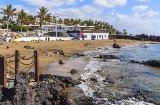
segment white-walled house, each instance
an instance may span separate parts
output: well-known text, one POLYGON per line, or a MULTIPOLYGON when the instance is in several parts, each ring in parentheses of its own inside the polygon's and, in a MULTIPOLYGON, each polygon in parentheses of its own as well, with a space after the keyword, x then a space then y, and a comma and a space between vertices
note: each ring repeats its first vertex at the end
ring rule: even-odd
POLYGON ((68 31, 67 33, 71 36, 77 39, 82 40, 82 39, 87 40, 98 40, 109 39, 109 33, 108 33, 105 31, 68 31))

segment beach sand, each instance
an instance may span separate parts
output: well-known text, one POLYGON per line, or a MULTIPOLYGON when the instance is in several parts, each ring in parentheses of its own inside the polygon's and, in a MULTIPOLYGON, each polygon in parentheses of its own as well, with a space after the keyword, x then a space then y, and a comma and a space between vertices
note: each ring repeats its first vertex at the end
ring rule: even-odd
MULTIPOLYGON (((40 73, 43 73, 43 67, 50 64, 55 62, 59 62, 59 60, 63 60, 67 58, 61 55, 52 53, 54 49, 61 50, 66 54, 64 55, 70 56, 75 52, 90 51, 94 51, 96 48, 106 46, 110 46, 114 44, 112 43, 116 43, 120 45, 120 46, 129 45, 139 44, 150 43, 159 43, 157 42, 141 41, 137 41, 122 39, 117 39, 116 41, 112 40, 79 40, 61 41, 42 41, 38 42, 38 43, 33 41, 29 42, 3 42, 3 45, 0 45, 0 54, 4 56, 7 55, 11 55, 15 54, 15 50, 19 50, 20 51, 20 55, 23 56, 29 57, 33 56, 35 50, 37 50, 39 53, 39 61, 40 73), (35 48, 33 49, 28 49, 24 48, 24 46, 28 46, 27 45, 35 48), (87 43, 90 43, 86 46, 83 46, 87 43), (8 49, 7 47, 8 45, 8 49)), ((24 60, 23 63, 28 63, 32 61, 26 60, 24 60)), ((14 63, 10 63, 9 65, 14 68, 14 63)), ((20 65, 20 68, 24 68, 24 65, 20 65)), ((12 60, 14 60, 14 56, 13 58, 9 58, 12 60)))

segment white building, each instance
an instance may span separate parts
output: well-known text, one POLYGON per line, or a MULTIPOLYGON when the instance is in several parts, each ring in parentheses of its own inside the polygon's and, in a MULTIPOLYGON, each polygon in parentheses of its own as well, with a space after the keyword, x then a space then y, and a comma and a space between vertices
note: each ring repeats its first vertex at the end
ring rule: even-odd
POLYGON ((83 40, 81 39, 88 40, 98 40, 109 39, 109 33, 108 33, 105 31, 68 31, 67 33, 71 36, 79 40, 83 40))

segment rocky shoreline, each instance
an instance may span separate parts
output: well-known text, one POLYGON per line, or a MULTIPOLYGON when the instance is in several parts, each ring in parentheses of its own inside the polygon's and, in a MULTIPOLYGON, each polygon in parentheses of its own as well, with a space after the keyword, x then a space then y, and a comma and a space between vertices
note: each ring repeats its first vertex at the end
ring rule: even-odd
POLYGON ((11 88, 0 87, 0 104, 3 105, 72 105, 72 100, 69 94, 65 90, 65 88, 73 86, 75 86, 75 82, 71 79, 73 78, 67 77, 59 76, 47 74, 41 74, 39 78, 40 78, 40 80, 37 84, 33 85, 29 85, 30 80, 31 76, 30 74, 34 75, 33 74, 33 73, 20 72, 18 76, 17 75, 14 82, 14 86, 11 88))
MULTIPOLYGON (((14 82, 14 87, 10 88, 0 87, 0 104, 5 105, 57 105, 102 105, 108 101, 108 103, 117 104, 115 103, 121 100, 122 99, 126 100, 124 99, 132 98, 133 100, 153 103, 159 105, 160 103, 156 103, 154 100, 150 100, 147 96, 151 93, 148 91, 138 90, 134 90, 134 88, 124 87, 118 84, 118 81, 123 81, 127 78, 123 76, 123 75, 115 77, 106 76, 101 82, 105 83, 106 85, 106 90, 108 94, 107 101, 104 97, 103 92, 98 91, 98 90, 94 92, 93 97, 85 96, 85 95, 82 90, 78 89, 75 91, 70 93, 66 92, 68 87, 76 88, 76 86, 82 83, 86 82, 87 81, 81 78, 74 80, 70 77, 61 76, 48 74, 42 74, 39 76, 40 82, 34 85, 29 85, 30 80, 34 77, 34 73, 30 73, 20 72, 20 73, 16 78, 14 82), (128 93, 127 95, 125 94, 115 93, 117 94, 113 95, 110 90, 114 90, 112 89, 124 91, 128 93)), ((103 62, 108 62, 109 59, 118 59, 120 58, 114 55, 100 54, 99 56, 93 57, 99 59, 103 62)), ((136 63, 143 64, 151 66, 156 64, 159 65, 159 62, 153 61, 138 62, 138 61, 131 60, 130 63, 136 63)), ((93 77, 88 79, 91 83, 91 86, 93 86, 100 81, 97 78, 93 77)), ((86 57, 86 55, 85 54, 80 52, 81 53, 74 53, 73 56, 78 58, 81 57, 86 57)), ((98 70, 97 69, 96 73, 99 74, 103 73, 102 71, 98 70)), ((71 72, 76 73, 77 73, 75 69, 72 69, 71 72)), ((128 104, 132 104, 130 103, 128 102, 128 104)))

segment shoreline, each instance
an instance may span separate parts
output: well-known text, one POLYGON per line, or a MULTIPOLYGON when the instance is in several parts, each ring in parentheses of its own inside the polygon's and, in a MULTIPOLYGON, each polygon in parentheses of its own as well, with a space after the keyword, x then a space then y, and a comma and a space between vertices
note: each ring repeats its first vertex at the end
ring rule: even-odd
MULTIPOLYGON (((99 45, 101 45, 101 46, 95 47, 97 45, 93 46, 84 46, 84 48, 87 47, 92 47, 90 48, 86 48, 89 50, 82 49, 80 50, 78 51, 76 50, 78 49, 72 49, 73 52, 70 52, 71 57, 73 57, 73 53, 75 52, 81 52, 81 51, 82 50, 83 50, 82 52, 84 51, 95 51, 96 49, 97 48, 107 46, 111 47, 110 46, 114 43, 116 43, 121 46, 126 46, 126 44, 131 45, 146 44, 157 44, 155 43, 160 44, 156 42, 157 43, 151 42, 153 43, 149 42, 144 42, 146 41, 136 43, 130 42, 131 40, 128 41, 124 43, 123 41, 125 40, 118 40, 115 42, 113 41, 109 43, 106 43, 109 45, 106 45, 102 46, 104 44, 104 43, 99 45)), ((71 61, 73 60, 68 61, 70 57, 64 57, 60 55, 56 54, 58 55, 53 55, 58 59, 57 62, 54 58, 55 61, 48 64, 45 62, 43 66, 44 68, 44 66, 48 66, 54 63, 58 63, 54 66, 59 65, 58 62, 59 58, 60 59, 65 62, 66 61, 70 62, 71 61)), ((70 87, 72 88, 66 88, 66 91, 70 93, 69 94, 73 97, 77 94, 77 92, 83 96, 84 94, 81 93, 83 92, 75 87, 70 87)), ((83 45, 85 41, 80 42, 82 41, 78 42, 82 45, 81 46, 83 45)), ((47 58, 51 56, 46 56, 45 58, 47 59, 47 58)), ((79 73, 81 74, 77 74, 80 75, 84 73, 79 73)), ((62 50, 65 52, 65 49, 62 50)), ((44 57, 42 56, 40 55, 40 57, 44 57)), ((29 51, 31 50, 29 49, 28 49, 29 51)), ((42 66, 43 65, 39 66, 42 67, 42 66)), ((45 70, 45 69, 46 68, 42 69, 45 70)), ((63 72, 63 70, 60 71, 63 72)), ((93 44, 92 42, 91 45, 93 44)), ((70 64, 65 64, 68 65, 70 64)), ((46 50, 48 50, 47 48, 46 50)), ((31 51, 33 51, 32 49, 31 51)), ((25 54, 27 54, 26 52, 25 54)), ((45 60, 44 58, 43 60, 45 60)), ((57 75, 56 73, 55 75, 57 75)), ((63 76, 65 76, 64 74, 63 76)), ((53 69, 54 71, 54 68, 53 69)), ((84 71, 85 73, 85 70, 84 71)))
MULTIPOLYGON (((112 76, 112 68, 109 69, 106 69, 106 70, 105 74, 104 71, 98 70, 97 72, 96 67, 99 68, 98 67, 98 65, 101 65, 96 63, 94 64, 92 64, 93 63, 93 62, 91 63, 92 65, 91 68, 90 67, 82 77, 81 84, 79 85, 83 84, 82 85, 79 91, 77 89, 76 91, 76 92, 75 92, 71 91, 73 95, 73 97, 77 96, 78 97, 81 99, 82 97, 86 97, 85 96, 84 94, 88 94, 86 96, 92 97, 95 96, 93 97, 99 96, 100 98, 102 94, 102 96, 106 93, 102 93, 105 92, 107 92, 111 94, 110 91, 111 90, 117 89, 118 91, 121 90, 121 91, 126 89, 126 91, 124 91, 124 92, 128 91, 126 92, 131 92, 129 96, 127 97, 132 96, 137 98, 136 93, 137 95, 139 91, 144 95, 145 96, 149 95, 143 90, 141 90, 138 91, 134 90, 134 88, 125 87, 125 84, 123 88, 123 84, 119 84, 118 79, 119 80, 121 81, 125 80, 123 81, 127 80, 127 76, 126 78, 123 74, 122 76, 119 72, 117 73, 121 75, 119 75, 114 77, 114 76, 112 78, 111 74, 112 76), (103 81, 104 85, 106 81, 110 81, 112 82, 108 82, 110 83, 106 85, 108 86, 107 89, 108 91, 105 90, 102 92, 99 90, 101 88, 99 87, 98 86, 98 90, 96 88, 96 82, 97 84, 99 86, 99 83, 98 81, 102 81, 100 80, 103 79, 96 75, 100 75, 99 74, 103 76, 101 77, 107 77, 107 79, 105 79, 103 78, 105 81, 103 81), (81 97, 80 95, 76 95, 76 93, 81 94, 81 97), (115 86, 111 85, 113 84, 111 83, 116 84, 115 86), (81 92, 82 90, 84 93, 83 95, 81 92), (94 74, 95 72, 94 77, 92 74, 93 72, 94 74), (92 67, 95 67, 94 70, 92 67), (108 70, 108 74, 107 71, 107 70, 108 70), (87 87, 88 84, 88 89, 87 87), (94 66, 96 65, 97 65, 97 66, 94 66), (86 74, 90 74, 88 75, 86 74), (88 76, 88 78, 86 77, 88 76), (117 78, 118 80, 116 80, 117 78), (98 92, 100 91, 100 93, 98 92), (91 72, 88 72, 89 71, 91 72)), ((142 101, 140 102, 145 103, 148 105, 150 105, 149 103, 158 103, 151 100, 146 100, 148 101, 142 101), (148 104, 147 103, 148 102, 148 104)), ((139 102, 133 99, 132 101, 136 103, 137 103, 139 102)), ((114 66, 112 65, 111 67, 115 67, 115 64, 114 66)), ((145 97, 142 96, 144 99, 145 100, 145 97)), ((109 62, 111 61, 107 61, 105 62, 109 62)), ((114 73, 113 71, 113 76, 114 74, 114 73)), ((95 99, 93 98, 92 98, 93 100, 95 99)), ((127 98, 126 101, 127 103, 127 98)), ((125 100, 125 97, 124 98, 125 100)), ((87 101, 87 98, 86 99, 87 101)), ((103 101, 103 98, 102 99, 103 101)), ((116 101, 116 98, 115 99, 116 101)))
MULTIPOLYGON (((39 57, 40 73, 43 73, 43 67, 51 64, 57 62, 59 62, 59 60, 65 60, 69 57, 65 57, 61 55, 53 53, 53 50, 59 50, 63 51, 66 56, 71 56, 76 52, 90 51, 94 51, 96 48, 101 47, 107 46, 111 46, 115 43, 116 43, 121 46, 129 45, 144 44, 160 44, 160 42, 142 41, 138 41, 122 39, 117 39, 116 41, 112 40, 80 40, 62 41, 47 41, 33 42, 35 41, 29 42, 3 42, 3 45, 0 45, 0 54, 4 56, 5 55, 13 55, 15 52, 15 50, 19 50, 21 55, 26 56, 32 56, 34 51, 35 50, 39 51, 40 56, 39 57), (27 45, 33 47, 35 48, 33 49, 27 49, 23 47, 27 45), (6 50, 6 47, 10 47, 8 48, 6 50)), ((14 64, 9 65, 13 67, 14 67, 14 64)), ((27 61, 24 61, 24 63, 27 63, 27 61)), ((23 67, 23 65, 20 65, 20 67, 23 67)))

